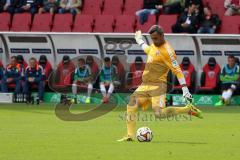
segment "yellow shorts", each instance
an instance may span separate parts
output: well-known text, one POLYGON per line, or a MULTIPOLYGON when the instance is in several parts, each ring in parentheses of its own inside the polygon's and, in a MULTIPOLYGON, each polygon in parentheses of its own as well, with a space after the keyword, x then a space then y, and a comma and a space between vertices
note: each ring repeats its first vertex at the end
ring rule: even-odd
POLYGON ((157 84, 141 84, 135 91, 132 96, 136 99, 137 105, 143 109, 141 110, 145 110, 150 106, 152 106, 152 108, 165 108, 166 99, 167 85, 167 84, 163 82, 156 85, 157 84))

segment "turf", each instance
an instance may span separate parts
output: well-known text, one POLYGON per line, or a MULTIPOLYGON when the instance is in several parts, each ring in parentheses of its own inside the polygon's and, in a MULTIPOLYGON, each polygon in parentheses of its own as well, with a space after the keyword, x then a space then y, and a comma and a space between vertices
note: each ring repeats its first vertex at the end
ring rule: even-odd
MULTIPOLYGON (((0 160, 24 160, 28 159, 35 160, 91 160, 95 159, 112 160, 147 160, 155 159, 164 160, 174 159, 181 160, 202 160, 206 159, 217 160, 234 160, 239 159, 240 155, 239 149, 240 147, 240 107, 233 106, 229 107, 219 108, 202 107, 204 114, 204 120, 184 116, 173 119, 157 121, 149 119, 151 112, 141 113, 141 117, 138 122, 138 127, 143 126, 147 126, 151 128, 154 134, 153 141, 149 143, 129 142, 117 142, 116 140, 122 137, 125 132, 124 112, 126 108, 120 107, 109 113, 99 118, 90 121, 82 122, 74 122, 62 121, 55 116, 54 109, 54 105, 46 104, 42 104, 39 106, 30 106, 18 104, 12 105, 6 105, 0 104, 0 160)), ((90 108, 89 106, 79 106, 73 106, 73 113, 84 112, 90 108)))

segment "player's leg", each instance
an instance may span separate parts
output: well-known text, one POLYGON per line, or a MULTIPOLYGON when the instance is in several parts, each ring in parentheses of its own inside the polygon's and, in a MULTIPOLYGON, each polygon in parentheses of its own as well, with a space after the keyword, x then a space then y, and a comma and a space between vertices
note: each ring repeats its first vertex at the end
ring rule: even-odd
POLYGON ((224 104, 227 105, 229 104, 233 94, 236 89, 236 85, 232 84, 231 84, 229 88, 228 86, 228 89, 223 93, 222 97, 224 101, 224 104))
POLYGON ((144 86, 139 86, 137 90, 131 95, 129 102, 127 106, 127 113, 126 117, 127 129, 127 136, 119 140, 120 141, 129 141, 133 140, 133 138, 135 134, 136 125, 137 115, 137 111, 138 107, 143 107, 143 109, 145 109, 152 104, 148 96, 144 86))
POLYGON ((8 89, 7 84, 8 84, 6 80, 4 79, 3 78, 1 85, 1 90, 3 93, 7 93, 8 91, 8 89))
POLYGON ((154 113, 157 119, 158 118, 165 118, 175 116, 175 115, 188 113, 191 109, 191 108, 186 106, 184 107, 167 107, 166 109, 166 94, 163 94, 159 96, 154 96, 150 99, 152 99, 152 106, 154 113))
POLYGON ((41 81, 38 83, 38 93, 39 99, 42 103, 43 99, 45 86, 45 82, 41 81))
POLYGON ((132 141, 134 138, 136 127, 137 113, 138 107, 143 105, 147 104, 147 98, 143 98, 143 97, 141 98, 137 97, 133 94, 134 95, 131 95, 129 102, 127 106, 126 122, 127 126, 127 136, 126 136, 119 140, 117 141, 132 141))
POLYGON ((25 81, 23 87, 23 92, 26 96, 26 97, 27 102, 30 102, 31 98, 31 96, 29 90, 29 82, 27 81, 25 81))
POLYGON ((112 82, 111 82, 109 86, 108 92, 106 96, 107 96, 109 99, 114 90, 114 86, 112 82))
POLYGON ((227 84, 222 84, 222 94, 219 101, 216 103, 215 102, 215 106, 221 106, 225 104, 225 105, 229 104, 230 101, 233 94, 236 89, 236 85, 231 85, 233 84, 225 83, 227 84))
POLYGON ((77 81, 73 81, 72 87, 72 91, 73 95, 75 95, 76 97, 77 93, 77 81))
POLYGON ((104 98, 106 95, 106 88, 103 82, 101 82, 100 85, 100 90, 104 98))
POLYGON ((191 104, 187 104, 186 106, 182 107, 166 107, 165 104, 166 98, 166 94, 162 94, 164 95, 156 96, 152 97, 152 106, 154 113, 157 119, 158 118, 164 118, 171 117, 182 114, 187 114, 195 116, 199 118, 203 118, 201 114, 201 111, 191 104))
POLYGON ((107 103, 107 93, 106 88, 104 82, 100 82, 100 90, 103 96, 102 102, 105 103, 107 103))
POLYGON ((93 87, 92 83, 88 83, 87 92, 87 94, 86 103, 90 103, 92 101, 90 99, 93 88, 93 87))
POLYGON ((166 107, 166 97, 167 85, 166 83, 162 83, 157 86, 151 86, 150 85, 149 90, 151 90, 150 95, 151 97, 152 107, 156 117, 159 118, 163 118, 175 116, 181 114, 188 114, 196 116, 200 118, 202 118, 201 111, 197 109, 197 108, 190 104, 189 104, 184 107, 166 107))

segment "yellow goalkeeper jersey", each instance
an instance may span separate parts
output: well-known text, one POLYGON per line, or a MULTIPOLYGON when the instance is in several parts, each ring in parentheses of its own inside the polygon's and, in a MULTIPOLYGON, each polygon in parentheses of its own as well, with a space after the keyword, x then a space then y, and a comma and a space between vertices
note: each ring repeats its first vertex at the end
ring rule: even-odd
POLYGON ((165 42, 164 44, 159 47, 157 47, 153 44, 145 48, 144 51, 147 55, 147 60, 144 71, 142 77, 143 84, 144 83, 156 83, 167 82, 167 76, 170 69, 175 75, 176 75, 179 80, 181 79, 185 79, 180 67, 177 61, 176 56, 174 49, 170 46, 168 42, 165 42))

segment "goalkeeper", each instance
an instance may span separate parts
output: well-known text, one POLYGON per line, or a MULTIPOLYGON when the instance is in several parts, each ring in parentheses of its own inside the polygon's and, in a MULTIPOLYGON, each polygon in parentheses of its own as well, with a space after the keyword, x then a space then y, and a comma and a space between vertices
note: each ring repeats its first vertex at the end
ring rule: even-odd
POLYGON ((144 51, 147 55, 147 60, 144 71, 142 77, 142 83, 135 91, 131 96, 129 102, 127 106, 127 135, 118 141, 132 141, 135 134, 136 114, 138 107, 141 107, 144 111, 151 105, 156 118, 164 118, 181 114, 189 114, 197 117, 202 118, 201 111, 193 106, 191 103, 189 103, 184 107, 167 107, 167 109, 165 105, 167 86, 167 75, 170 70, 177 76, 178 80, 182 87, 183 96, 188 103, 192 101, 192 96, 187 88, 185 79, 176 59, 176 56, 175 52, 168 42, 164 39, 164 33, 162 27, 155 25, 149 29, 150 36, 153 42, 150 46, 145 43, 142 38, 141 31, 136 31, 135 38, 137 43, 144 51))

